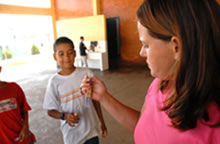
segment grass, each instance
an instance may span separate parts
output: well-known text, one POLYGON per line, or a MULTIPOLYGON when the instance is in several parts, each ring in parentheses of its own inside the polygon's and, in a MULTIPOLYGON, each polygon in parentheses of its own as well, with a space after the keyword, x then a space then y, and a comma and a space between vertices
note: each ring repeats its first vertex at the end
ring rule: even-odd
POLYGON ((23 61, 25 62, 17 62, 10 64, 6 65, 9 67, 21 65, 26 64, 28 64, 28 61, 23 61))

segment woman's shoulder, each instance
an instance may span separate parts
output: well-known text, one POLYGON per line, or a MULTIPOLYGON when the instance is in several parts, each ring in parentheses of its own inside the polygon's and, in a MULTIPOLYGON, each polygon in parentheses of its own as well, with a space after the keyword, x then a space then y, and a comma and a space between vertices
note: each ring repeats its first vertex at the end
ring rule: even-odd
POLYGON ((162 102, 166 96, 168 94, 166 93, 162 93, 160 90, 160 84, 161 80, 159 78, 155 78, 152 82, 149 88, 148 89, 147 95, 145 100, 146 104, 148 100, 149 101, 150 99, 158 103, 158 102, 162 102))
POLYGON ((155 78, 152 82, 148 90, 148 91, 157 90, 159 89, 160 81, 160 79, 159 78, 155 78))
POLYGON ((156 85, 160 83, 161 80, 158 78, 154 78, 153 82, 152 80, 152 85, 156 85))
POLYGON ((215 102, 211 102, 208 106, 207 110, 208 108, 209 121, 208 122, 204 121, 201 121, 206 124, 211 125, 218 123, 219 123, 220 117, 220 108, 215 102))

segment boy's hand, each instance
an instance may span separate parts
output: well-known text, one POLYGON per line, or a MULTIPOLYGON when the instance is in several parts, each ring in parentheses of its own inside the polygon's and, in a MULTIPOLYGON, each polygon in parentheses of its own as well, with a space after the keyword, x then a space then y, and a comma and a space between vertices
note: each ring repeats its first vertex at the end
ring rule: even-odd
POLYGON ((101 123, 101 137, 106 137, 107 135, 107 129, 105 125, 106 124, 101 123))
POLYGON ((75 112, 71 114, 66 113, 64 118, 69 125, 69 126, 73 127, 78 123, 79 123, 80 118, 78 114, 78 113, 75 112))
POLYGON ((22 142, 26 140, 26 139, 30 137, 31 134, 29 130, 28 126, 24 125, 19 135, 19 137, 18 137, 20 142, 22 142))

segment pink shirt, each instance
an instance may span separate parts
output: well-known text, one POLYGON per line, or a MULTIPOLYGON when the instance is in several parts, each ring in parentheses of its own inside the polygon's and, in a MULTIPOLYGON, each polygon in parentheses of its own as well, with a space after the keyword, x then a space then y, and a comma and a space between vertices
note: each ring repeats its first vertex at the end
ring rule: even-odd
MULTIPOLYGON (((171 122, 168 116, 165 112, 158 109, 162 104, 167 95, 167 93, 161 93, 158 88, 160 79, 155 79, 152 83, 148 91, 148 93, 145 100, 145 108, 137 124, 134 135, 135 143, 138 144, 220 144, 220 127, 216 128, 210 128, 210 127, 203 124, 198 119, 198 124, 196 128, 190 130, 184 131, 179 131, 178 129, 171 127, 171 122)), ((217 107, 216 104, 210 104, 210 105, 208 109, 210 117, 210 121, 211 123, 215 122, 220 119, 220 112, 217 107)))

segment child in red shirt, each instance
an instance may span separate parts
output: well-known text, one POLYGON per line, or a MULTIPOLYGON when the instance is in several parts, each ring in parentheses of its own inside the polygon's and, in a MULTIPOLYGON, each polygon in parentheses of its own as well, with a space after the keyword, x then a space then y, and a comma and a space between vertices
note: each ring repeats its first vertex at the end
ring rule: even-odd
MULTIPOLYGON (((18 84, 17 84, 13 82, 6 82, 0 81, 0 143, 3 144, 31 144, 36 141, 35 136, 31 133, 29 129, 28 118, 28 111, 31 110, 31 109, 27 102, 23 91, 18 84)), ((0 73, 1 71, 1 65, 0 67, 0 73)))

